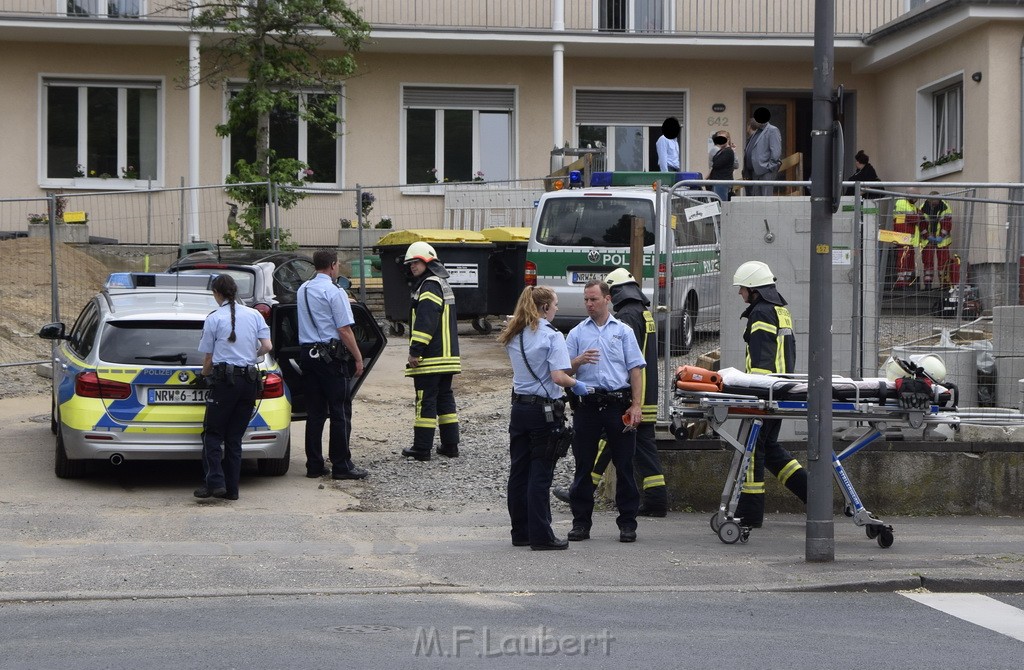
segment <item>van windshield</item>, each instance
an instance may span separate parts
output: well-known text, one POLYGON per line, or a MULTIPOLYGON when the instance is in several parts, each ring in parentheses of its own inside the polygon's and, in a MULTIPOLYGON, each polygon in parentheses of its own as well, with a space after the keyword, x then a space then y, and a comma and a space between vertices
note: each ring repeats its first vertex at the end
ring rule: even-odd
POLYGON ((645 223, 644 246, 654 244, 654 203, 649 199, 618 197, 569 197, 565 198, 552 198, 547 201, 541 214, 536 240, 542 244, 554 246, 619 247, 630 246, 631 217, 640 217, 645 223))

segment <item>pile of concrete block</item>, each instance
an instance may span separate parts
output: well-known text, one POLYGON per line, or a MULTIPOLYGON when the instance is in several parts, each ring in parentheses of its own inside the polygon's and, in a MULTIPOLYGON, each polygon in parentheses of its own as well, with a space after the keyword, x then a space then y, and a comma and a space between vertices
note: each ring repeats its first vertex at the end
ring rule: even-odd
POLYGON ((993 354, 996 360, 997 392, 996 400, 999 407, 1011 407, 1024 410, 1022 399, 1022 380, 1024 380, 1024 305, 1019 306, 996 306, 993 310, 992 332, 993 336, 993 354))

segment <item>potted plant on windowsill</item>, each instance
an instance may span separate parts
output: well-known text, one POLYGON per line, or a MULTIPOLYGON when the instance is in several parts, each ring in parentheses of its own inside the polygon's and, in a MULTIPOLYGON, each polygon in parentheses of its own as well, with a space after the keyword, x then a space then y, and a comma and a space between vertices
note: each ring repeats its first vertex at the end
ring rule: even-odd
POLYGON ((925 180, 952 173, 961 171, 963 168, 963 153, 962 149, 951 149, 932 161, 925 156, 918 169, 918 179, 925 180))

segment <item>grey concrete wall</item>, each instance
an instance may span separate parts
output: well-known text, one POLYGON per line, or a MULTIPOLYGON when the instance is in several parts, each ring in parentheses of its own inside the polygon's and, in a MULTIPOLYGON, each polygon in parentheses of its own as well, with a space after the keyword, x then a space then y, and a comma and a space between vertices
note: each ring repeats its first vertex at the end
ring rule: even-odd
MULTIPOLYGON (((1001 450, 988 450, 993 446, 982 443, 948 445, 958 451, 909 451, 905 449, 946 449, 945 445, 915 445, 899 442, 879 442, 848 458, 843 464, 864 506, 881 519, 894 515, 1024 515, 1024 444, 999 445, 1001 450)), ((718 507, 733 453, 730 449, 660 451, 665 470, 671 509, 712 512, 718 507)), ((779 484, 770 473, 766 473, 766 511, 801 512, 804 508, 801 502, 779 484)), ((834 512, 842 514, 844 499, 838 487, 834 485, 834 512)), ((807 462, 801 445, 791 444, 791 452, 803 463, 807 462)))

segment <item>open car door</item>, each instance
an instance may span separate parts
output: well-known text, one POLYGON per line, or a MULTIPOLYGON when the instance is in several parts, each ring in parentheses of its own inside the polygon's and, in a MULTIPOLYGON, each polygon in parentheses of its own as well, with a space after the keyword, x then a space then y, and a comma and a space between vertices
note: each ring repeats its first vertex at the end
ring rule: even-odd
MULTIPOLYGON (((271 316, 271 337, 273 345, 273 353, 279 364, 285 381, 291 394, 292 420, 306 420, 305 395, 301 369, 299 363, 300 350, 298 332, 298 304, 273 305, 271 316)), ((352 394, 353 398, 383 352, 387 342, 387 338, 370 311, 362 302, 350 302, 355 322, 352 329, 361 352, 364 363, 363 374, 352 381, 352 394)), ((350 360, 347 364, 355 368, 350 360)))

